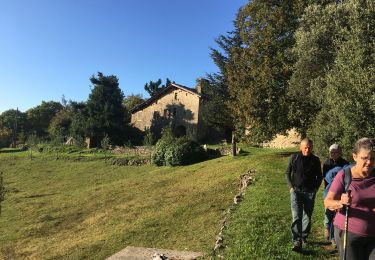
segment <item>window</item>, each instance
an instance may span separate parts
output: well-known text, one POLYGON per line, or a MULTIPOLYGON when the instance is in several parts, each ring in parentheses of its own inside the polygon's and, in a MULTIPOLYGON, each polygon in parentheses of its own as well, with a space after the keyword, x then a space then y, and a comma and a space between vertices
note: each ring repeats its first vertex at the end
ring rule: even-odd
POLYGON ((177 100, 177 94, 179 93, 175 92, 174 99, 177 100))
POLYGON ((170 119, 171 117, 171 110, 167 109, 164 109, 163 116, 165 118, 166 118, 170 119))

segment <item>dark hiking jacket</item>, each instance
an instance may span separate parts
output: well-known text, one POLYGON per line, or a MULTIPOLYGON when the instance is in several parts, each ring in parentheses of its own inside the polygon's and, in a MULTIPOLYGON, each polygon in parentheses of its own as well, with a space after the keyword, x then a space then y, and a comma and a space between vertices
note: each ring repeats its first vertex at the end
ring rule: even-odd
POLYGON ((286 177, 288 184, 289 188, 293 188, 298 191, 316 191, 318 190, 323 178, 322 174, 321 167, 320 159, 316 156, 312 154, 308 156, 303 156, 301 152, 291 155, 288 166, 286 172, 286 177))
POLYGON ((334 168, 338 166, 340 167, 344 167, 346 165, 350 163, 341 157, 336 161, 332 160, 334 159, 329 158, 324 162, 323 166, 323 170, 324 186, 326 188, 328 184, 328 183, 325 178, 328 171, 329 171, 334 168))

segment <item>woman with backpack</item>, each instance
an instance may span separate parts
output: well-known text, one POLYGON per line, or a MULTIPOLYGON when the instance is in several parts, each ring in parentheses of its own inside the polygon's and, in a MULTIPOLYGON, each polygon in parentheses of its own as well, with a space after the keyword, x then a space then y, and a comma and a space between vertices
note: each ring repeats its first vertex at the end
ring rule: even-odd
POLYGON ((356 143, 353 152, 353 158, 355 165, 348 171, 343 170, 338 173, 333 181, 328 193, 324 201, 325 207, 331 210, 338 210, 334 221, 336 242, 342 259, 360 260, 365 259, 375 259, 375 173, 374 169, 375 163, 375 142, 368 138, 361 138, 356 143), (348 210, 344 210, 345 206, 349 207, 348 210), (343 239, 346 232, 347 236, 343 239), (351 177, 351 180, 347 176, 351 177))

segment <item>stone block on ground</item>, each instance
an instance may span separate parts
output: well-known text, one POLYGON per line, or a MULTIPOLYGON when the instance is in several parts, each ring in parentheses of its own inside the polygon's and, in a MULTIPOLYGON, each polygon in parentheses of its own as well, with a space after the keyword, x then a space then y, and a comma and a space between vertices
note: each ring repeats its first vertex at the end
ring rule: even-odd
POLYGON ((162 249, 137 247, 129 246, 106 259, 108 260, 151 260, 156 254, 163 255, 169 260, 193 260, 199 257, 203 256, 203 254, 199 252, 181 251, 162 249))

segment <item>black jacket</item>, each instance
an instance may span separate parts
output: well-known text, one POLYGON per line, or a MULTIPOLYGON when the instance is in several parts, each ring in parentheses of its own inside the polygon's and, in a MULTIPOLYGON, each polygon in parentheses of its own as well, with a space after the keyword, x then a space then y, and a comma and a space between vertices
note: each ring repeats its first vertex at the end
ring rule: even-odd
MULTIPOLYGON (((341 156, 338 160, 338 161, 335 162, 333 159, 329 158, 324 162, 323 167, 323 178, 325 178, 326 175, 328 171, 338 166, 342 167, 350 163, 344 159, 341 156)), ((328 184, 326 180, 324 179, 324 186, 325 188, 328 184)))
POLYGON ((291 155, 288 166, 286 172, 286 176, 289 188, 293 188, 298 191, 314 191, 318 190, 323 178, 322 174, 321 167, 320 159, 316 156, 312 154, 308 156, 303 156, 301 152, 291 155))

